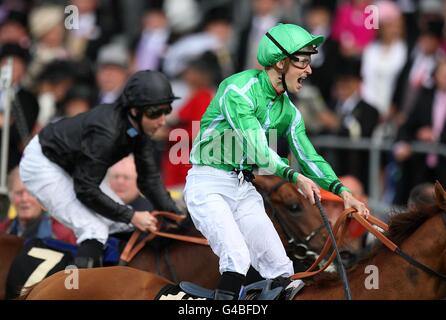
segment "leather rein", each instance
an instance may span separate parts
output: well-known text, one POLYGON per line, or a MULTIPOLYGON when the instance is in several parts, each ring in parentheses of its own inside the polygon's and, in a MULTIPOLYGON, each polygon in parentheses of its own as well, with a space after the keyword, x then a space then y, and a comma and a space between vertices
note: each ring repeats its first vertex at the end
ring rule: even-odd
MULTIPOLYGON (((424 264, 418 261, 404 252, 393 242, 375 227, 375 225, 387 232, 389 228, 387 224, 375 217, 371 215, 366 219, 357 212, 354 208, 347 208, 337 220, 333 229, 336 237, 336 241, 341 245, 344 239, 350 219, 355 219, 368 231, 374 235, 379 241, 391 251, 401 257, 411 265, 423 271, 444 281, 446 281, 446 275, 436 271, 424 264)), ((330 251, 332 242, 330 238, 328 238, 318 258, 309 269, 304 272, 297 273, 291 276, 292 279, 301 279, 313 276, 322 272, 334 261, 335 256, 335 252, 332 252, 329 258, 323 267, 317 270, 314 270, 330 251)), ((446 213, 442 211, 441 215, 446 228, 446 213)))
MULTIPOLYGON (((129 263, 139 251, 141 251, 143 247, 157 236, 163 237, 196 244, 203 245, 209 245, 207 240, 203 237, 199 237, 189 236, 158 231, 158 230, 150 233, 145 236, 142 240, 138 241, 142 233, 140 230, 136 229, 127 243, 120 257, 120 265, 125 265, 129 263)), ((183 221, 186 217, 186 215, 179 215, 174 213, 162 211, 152 211, 152 215, 159 218, 159 217, 166 218, 178 224, 183 221)), ((161 223, 162 222, 158 221, 158 229, 161 223)))

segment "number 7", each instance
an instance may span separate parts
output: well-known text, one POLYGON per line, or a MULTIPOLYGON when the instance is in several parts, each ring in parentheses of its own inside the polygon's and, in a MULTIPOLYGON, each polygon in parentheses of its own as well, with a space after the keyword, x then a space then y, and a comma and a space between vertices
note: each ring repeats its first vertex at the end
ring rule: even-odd
POLYGON ((40 248, 32 248, 27 254, 32 257, 44 260, 42 263, 40 263, 30 276, 24 285, 24 288, 29 287, 43 280, 51 270, 53 268, 62 260, 64 254, 53 250, 40 248))

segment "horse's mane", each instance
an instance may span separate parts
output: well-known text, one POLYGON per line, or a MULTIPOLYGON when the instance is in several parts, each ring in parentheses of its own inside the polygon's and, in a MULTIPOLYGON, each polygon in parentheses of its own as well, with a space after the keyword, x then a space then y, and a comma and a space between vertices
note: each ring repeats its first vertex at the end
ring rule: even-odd
POLYGON ((401 213, 395 212, 391 216, 389 222, 389 230, 385 234, 388 238, 396 244, 399 245, 406 239, 416 231, 422 224, 442 210, 437 206, 425 206, 417 210, 414 210, 401 213))
MULTIPOLYGON (((388 224, 390 229, 385 234, 389 239, 397 245, 400 246, 402 242, 412 235, 419 227, 429 219, 440 212, 442 210, 437 206, 425 206, 415 210, 411 210, 404 212, 393 211, 388 224)), ((311 286, 313 285, 317 287, 325 287, 336 284, 340 282, 338 273, 333 273, 324 272, 312 278, 308 284, 311 286)), ((369 253, 348 270, 348 272, 352 272, 359 266, 365 264, 385 248, 380 242, 373 247, 369 253)))

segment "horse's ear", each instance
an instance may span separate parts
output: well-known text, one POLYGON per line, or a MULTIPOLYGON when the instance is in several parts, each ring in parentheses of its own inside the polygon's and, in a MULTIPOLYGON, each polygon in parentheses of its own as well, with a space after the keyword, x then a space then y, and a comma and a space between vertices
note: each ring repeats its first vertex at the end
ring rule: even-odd
POLYGON ((444 189, 439 181, 437 180, 435 184, 435 192, 436 198, 438 205, 441 209, 446 210, 446 194, 444 189))

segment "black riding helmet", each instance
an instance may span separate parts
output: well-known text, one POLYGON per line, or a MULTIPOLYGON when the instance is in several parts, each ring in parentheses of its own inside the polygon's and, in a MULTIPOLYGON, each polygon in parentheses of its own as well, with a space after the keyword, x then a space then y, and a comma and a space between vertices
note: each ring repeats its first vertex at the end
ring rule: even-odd
POLYGON ((167 77, 161 72, 149 70, 145 70, 137 72, 130 77, 125 86, 119 102, 126 110, 129 116, 133 118, 140 126, 142 121, 143 112, 149 113, 153 110, 156 114, 160 105, 166 105, 169 112, 171 111, 170 104, 179 97, 174 96, 171 85, 167 77), (134 115, 128 111, 132 108, 138 109, 136 115, 134 115))
POLYGON ((144 109, 151 106, 155 106, 165 104, 171 104, 175 99, 179 99, 179 97, 174 96, 171 85, 167 77, 161 72, 149 70, 142 70, 144 71, 139 71, 132 75, 127 82, 123 92, 121 100, 125 108, 140 108, 144 109))

